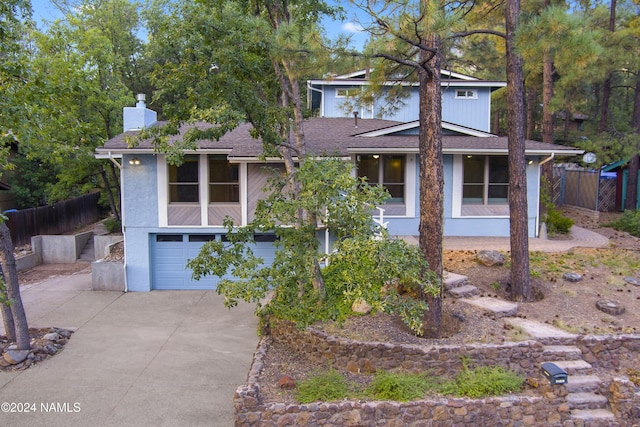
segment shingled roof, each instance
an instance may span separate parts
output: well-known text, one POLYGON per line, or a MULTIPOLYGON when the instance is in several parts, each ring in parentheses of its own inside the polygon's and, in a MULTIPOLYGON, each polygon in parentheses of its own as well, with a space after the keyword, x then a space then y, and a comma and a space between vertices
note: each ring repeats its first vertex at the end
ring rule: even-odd
MULTIPOLYGON (((362 136, 368 132, 384 129, 390 129, 403 123, 394 121, 375 119, 357 119, 357 126, 354 118, 312 118, 304 121, 304 132, 308 153, 316 155, 339 155, 344 156, 355 153, 374 152, 389 152, 404 153, 418 152, 418 135, 387 134, 373 137, 362 136)), ((251 125, 244 123, 218 140, 202 140, 197 144, 202 152, 224 152, 234 158, 256 158, 262 154, 262 142, 250 136, 251 125)), ((507 137, 443 136, 443 154, 464 153, 479 153, 494 154, 507 153, 507 137)), ((127 142, 128 138, 134 138, 139 132, 130 130, 106 142, 104 146, 97 149, 98 153, 153 153, 153 147, 150 139, 141 141, 137 146, 130 148, 127 142)), ((526 153, 532 155, 572 155, 581 154, 582 150, 570 147, 526 140, 526 153)), ((179 140, 189 127, 196 126, 202 130, 214 126, 206 123, 183 124, 178 135, 170 137, 170 142, 179 140)))

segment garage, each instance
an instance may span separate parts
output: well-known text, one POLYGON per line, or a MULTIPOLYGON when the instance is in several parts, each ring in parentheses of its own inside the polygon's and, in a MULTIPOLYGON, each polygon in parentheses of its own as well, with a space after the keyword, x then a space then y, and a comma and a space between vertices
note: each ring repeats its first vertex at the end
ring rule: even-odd
MULTIPOLYGON (((157 290, 214 290, 221 279, 217 277, 208 276, 196 281, 191 278, 192 270, 185 268, 188 260, 195 258, 204 244, 209 241, 215 240, 223 242, 227 240, 226 234, 188 234, 177 233, 173 234, 150 234, 151 260, 151 273, 152 289, 157 290)), ((273 262, 275 249, 274 243, 277 239, 274 234, 254 234, 255 244, 253 250, 255 255, 261 257, 264 261, 265 265, 269 265, 273 262)), ((233 278, 229 274, 226 278, 233 278)))

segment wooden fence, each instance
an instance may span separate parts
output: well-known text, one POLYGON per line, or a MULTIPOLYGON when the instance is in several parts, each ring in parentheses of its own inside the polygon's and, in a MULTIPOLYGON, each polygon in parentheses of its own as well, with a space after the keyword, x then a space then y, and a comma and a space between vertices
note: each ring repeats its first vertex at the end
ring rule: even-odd
POLYGON ((558 206, 565 205, 578 207, 590 210, 603 212, 615 210, 616 196, 616 184, 615 180, 601 178, 599 171, 566 169, 560 165, 553 168, 553 179, 551 184, 552 198, 553 202, 558 206))
POLYGON ((100 216, 100 210, 98 204, 100 192, 95 192, 69 200, 59 202, 52 205, 7 212, 8 219, 7 224, 10 230, 13 244, 17 247, 30 243, 30 237, 38 235, 52 235, 68 233, 99 220, 100 216))

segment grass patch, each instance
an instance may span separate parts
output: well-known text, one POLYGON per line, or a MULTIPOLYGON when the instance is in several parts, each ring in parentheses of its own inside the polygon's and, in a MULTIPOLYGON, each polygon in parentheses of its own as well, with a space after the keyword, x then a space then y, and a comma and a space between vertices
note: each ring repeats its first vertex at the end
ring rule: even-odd
POLYGON ((317 373, 302 381, 298 385, 295 392, 296 399, 303 404, 319 401, 329 402, 344 399, 384 400, 405 402, 421 399, 431 393, 479 398, 517 392, 521 390, 524 378, 512 371, 507 371, 500 367, 480 367, 470 371, 464 363, 464 370, 459 373, 452 379, 443 377, 433 376, 427 373, 389 372, 379 371, 373 378, 368 386, 359 386, 349 383, 341 373, 333 369, 317 373))
POLYGON ((466 368, 456 376, 455 379, 443 385, 441 389, 442 393, 475 398, 479 398, 487 396, 495 396, 520 391, 524 381, 523 377, 511 371, 507 371, 500 367, 481 367, 471 370, 466 368))
POLYGON ((316 401, 324 401, 328 402, 343 399, 349 396, 351 391, 348 382, 341 373, 336 370, 331 369, 324 372, 320 372, 299 383, 296 388, 295 397, 301 403, 308 403, 316 401))
POLYGON ((439 383, 437 377, 431 377, 426 374, 415 374, 400 372, 381 372, 376 374, 372 382, 365 390, 364 395, 377 400, 408 401, 421 399, 430 391, 437 390, 439 383))

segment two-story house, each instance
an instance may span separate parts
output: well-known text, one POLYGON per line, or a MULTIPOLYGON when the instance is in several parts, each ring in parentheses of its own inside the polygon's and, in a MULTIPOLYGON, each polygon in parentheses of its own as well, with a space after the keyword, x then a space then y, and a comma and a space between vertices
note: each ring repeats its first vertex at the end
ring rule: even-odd
MULTIPOLYGON (((217 277, 194 281, 185 266, 188 259, 195 257, 203 243, 211 239, 224 240, 226 231, 221 225, 227 215, 240 225, 250 222, 268 176, 263 167, 281 165, 281 159, 262 159, 262 142, 251 138, 249 124, 243 124, 217 141, 200 141, 198 150, 187 154, 183 165, 178 167, 168 164, 163 154, 156 154, 150 141, 143 141, 133 149, 126 142, 144 127, 158 125, 155 114, 140 101, 136 106, 124 108, 124 133, 106 142, 97 152, 96 157, 113 159, 121 167, 123 224, 125 236, 125 278, 128 291, 147 291, 153 289, 211 289, 216 287, 217 277)), ((391 197, 384 206, 384 220, 391 235, 418 235, 419 215, 418 125, 416 107, 411 99, 417 96, 417 87, 411 86, 405 107, 395 110, 393 118, 369 118, 364 110, 356 118, 338 103, 348 103, 353 95, 348 89, 366 84, 366 80, 354 75, 308 82, 310 105, 319 108, 319 117, 308 119, 303 126, 309 154, 335 153, 353 164, 355 173, 387 188, 391 197)), ((446 73, 451 78, 443 80, 443 139, 445 236, 509 236, 507 139, 489 134, 490 92, 504 83, 482 81, 453 73, 446 73)), ((526 141, 529 231, 533 238, 539 229, 540 165, 556 157, 580 154, 583 150, 531 141, 526 141)), ((256 234, 256 247, 267 263, 272 258, 274 235, 256 234)), ((375 102, 371 109, 375 117, 377 107, 375 102)), ((202 123, 191 126, 212 126, 202 123)), ((184 125, 181 134, 189 128, 184 125)))

